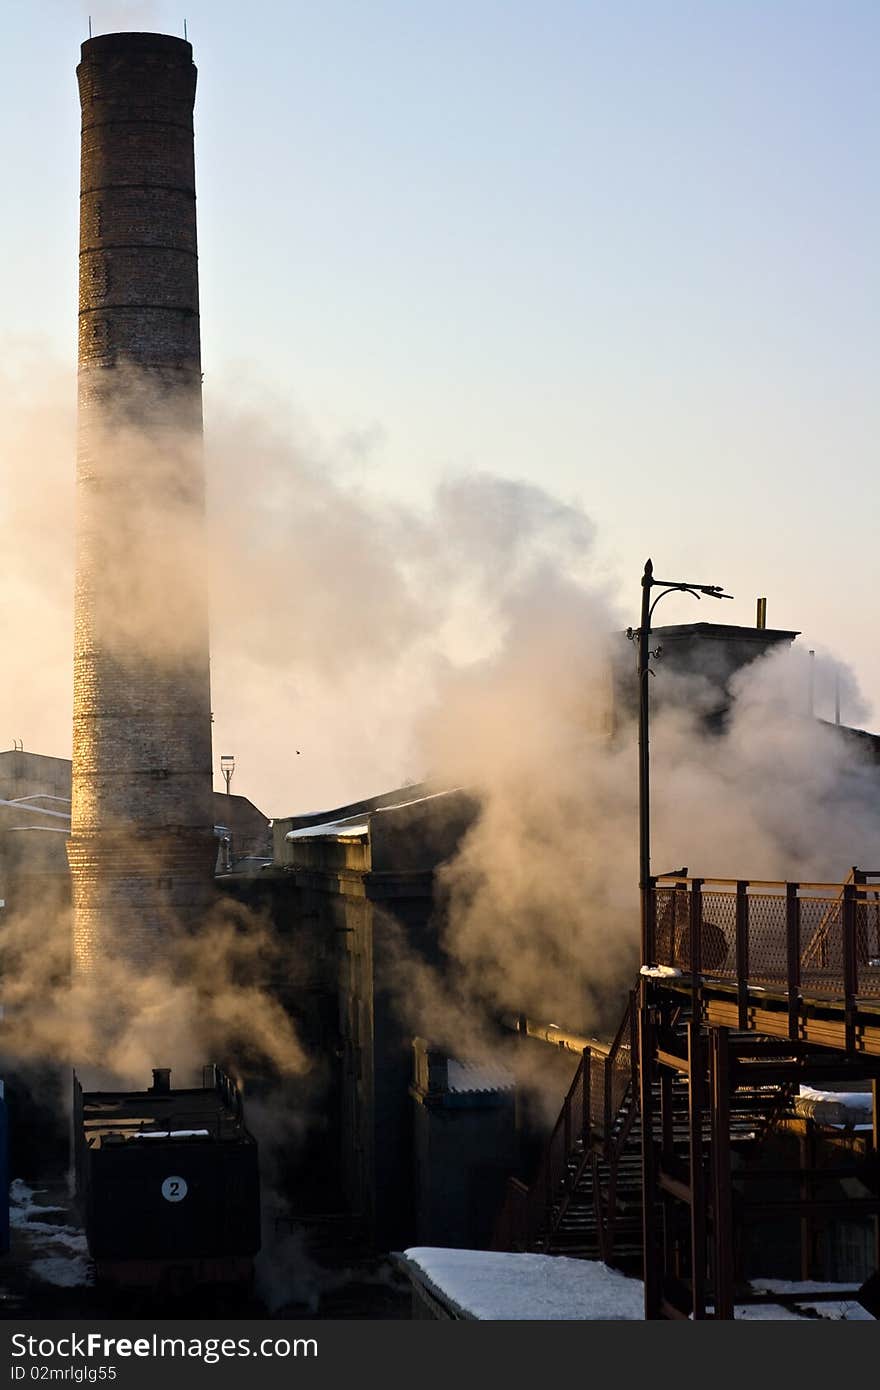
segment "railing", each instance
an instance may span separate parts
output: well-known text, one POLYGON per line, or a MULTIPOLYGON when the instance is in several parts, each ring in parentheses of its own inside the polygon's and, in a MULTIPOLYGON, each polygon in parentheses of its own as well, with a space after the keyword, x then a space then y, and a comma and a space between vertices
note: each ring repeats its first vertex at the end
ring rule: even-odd
POLYGON ((632 994, 618 1032, 610 1045, 594 1042, 584 1048, 578 1067, 542 1157, 536 1177, 529 1188, 514 1178, 509 1180, 505 1201, 496 1229, 495 1244, 498 1249, 529 1249, 542 1234, 552 1233, 591 1153, 598 1152, 609 1162, 614 1159, 623 1136, 622 1116, 627 1099, 636 1092, 637 1049, 634 1045, 635 1007, 632 994))
POLYGON ((790 883, 676 878, 659 878, 651 884, 654 964, 678 968, 685 974, 735 983, 744 1007, 750 985, 786 993, 792 1005, 803 996, 854 1007, 859 998, 880 998, 880 884, 867 882, 880 874, 855 869, 845 884, 790 883))
MULTIPOLYGON (((854 869, 845 884, 689 878, 669 875, 651 881, 649 919, 653 948, 650 964, 676 968, 694 980, 727 982, 737 989, 741 1027, 748 1027, 749 990, 778 991, 787 998, 791 1036, 798 1037, 798 1011, 803 997, 845 1006, 848 1047, 854 1042, 857 1000, 880 998, 880 871, 854 869)), ((638 1089, 635 997, 633 993, 615 1040, 609 1046, 591 1041, 585 1048, 531 1187, 511 1178, 496 1229, 495 1246, 500 1249, 529 1249, 556 1229, 587 1162, 596 1154, 613 1166, 628 1135, 638 1089)))
MULTIPOLYGON (((867 880, 880 878, 880 873, 867 872, 854 867, 843 885, 838 896, 830 907, 804 952, 804 964, 817 964, 826 969, 830 962, 830 944, 835 916, 835 909, 841 904, 846 886, 852 882, 865 890, 864 901, 859 903, 858 907, 873 909, 875 914, 880 912, 880 892, 876 885, 869 884, 867 880)), ((857 928, 869 934, 870 925, 874 927, 875 946, 877 945, 878 921, 876 914, 872 923, 866 920, 859 923, 857 908, 857 928)), ((864 945, 867 952, 868 939, 867 934, 864 945)))

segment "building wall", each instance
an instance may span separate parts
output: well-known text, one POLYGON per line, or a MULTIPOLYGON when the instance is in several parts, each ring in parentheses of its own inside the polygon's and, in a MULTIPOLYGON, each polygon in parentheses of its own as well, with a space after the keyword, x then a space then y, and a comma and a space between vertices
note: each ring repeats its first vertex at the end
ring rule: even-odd
POLYGON ((338 1005, 334 1109, 338 1120, 339 1181, 346 1204, 362 1221, 367 1234, 379 1248, 400 1248, 413 1242, 416 1233, 412 1110, 409 1092, 413 1019, 407 1012, 405 962, 420 958, 435 964, 438 960, 439 911, 434 898, 433 869, 450 854, 474 816, 473 802, 457 793, 396 804, 375 805, 366 816, 345 814, 355 808, 340 808, 335 823, 320 818, 314 838, 287 840, 288 828, 300 829, 295 820, 274 822, 275 872, 294 884, 293 930, 298 933, 306 920, 312 921, 311 936, 332 945, 334 956, 333 994, 338 1005), (337 833, 328 832, 327 825, 344 823, 337 833))
POLYGON ((69 759, 53 757, 21 750, 5 750, 0 753, 0 800, 15 800, 36 795, 57 797, 69 801, 71 793, 71 764, 69 759))
POLYGON ((369 1237, 382 1248, 412 1244, 416 1232, 412 1112, 409 1095, 413 1022, 406 1012, 404 959, 437 960, 438 915, 433 893, 433 868, 450 856, 475 815, 475 802, 458 792, 423 795, 409 801, 407 790, 316 818, 313 837, 288 839, 288 831, 305 829, 295 818, 273 820, 275 865, 296 883, 300 909, 319 922, 318 936, 334 943, 336 958, 335 992, 338 1005, 338 1052, 337 1091, 340 1185, 347 1204, 362 1220, 369 1237))
MULTIPOLYGON (((715 623, 697 623, 654 627, 651 632, 651 646, 661 654, 651 662, 656 677, 651 683, 651 701, 656 707, 669 697, 679 703, 685 698, 677 678, 698 678, 716 690, 716 713, 722 714, 730 699, 729 682, 739 670, 773 651, 788 648, 799 634, 790 630, 762 629, 715 623)), ((628 720, 636 719, 638 708, 638 683, 636 671, 636 645, 620 633, 612 647, 614 706, 614 727, 619 728, 628 720)))
POLYGON ((447 1057, 430 1049, 423 1038, 414 1039, 414 1075, 411 1089, 414 1131, 415 1207, 416 1243, 420 1245, 468 1248, 490 1248, 496 1218, 502 1204, 508 1178, 517 1170, 519 1157, 514 1089, 458 1092, 448 1090, 447 1057))

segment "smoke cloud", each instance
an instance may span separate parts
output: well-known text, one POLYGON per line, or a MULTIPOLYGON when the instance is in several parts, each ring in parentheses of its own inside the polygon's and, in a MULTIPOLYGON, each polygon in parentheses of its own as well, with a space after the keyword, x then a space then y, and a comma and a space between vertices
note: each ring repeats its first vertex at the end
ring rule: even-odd
MULTIPOLYGON (((445 944, 452 984, 434 990, 401 942, 401 998, 413 1025, 431 1016, 434 1038, 454 1050, 466 1045, 479 1056, 489 1048, 474 1020, 499 1011, 521 1011, 568 1028, 608 1037, 620 1019, 624 991, 634 983, 638 960, 636 731, 631 720, 618 721, 613 737, 603 727, 608 695, 601 668, 602 634, 592 627, 582 598, 544 584, 523 606, 502 652, 449 683, 425 733, 435 767, 447 768, 479 798, 480 814, 455 856, 438 871, 445 902, 445 944)), ((853 865, 875 865, 880 838, 880 770, 870 741, 846 735, 809 715, 806 700, 811 674, 818 683, 842 678, 856 702, 852 673, 821 656, 812 672, 807 654, 785 648, 760 659, 735 675, 727 692, 703 676, 678 677, 655 662, 652 728, 652 868, 667 873, 686 865, 693 876, 841 882, 853 865)))
MULTIPOLYGON (((576 1030, 610 1028, 637 961, 635 730, 611 690, 611 658, 635 662, 596 562, 592 524, 581 508, 532 485, 484 474, 446 481, 425 511, 403 507, 351 480, 342 461, 289 428, 279 403, 246 401, 231 391, 210 409, 207 435, 209 540, 187 533, 187 509, 150 523, 151 543, 187 576, 207 576, 211 596, 215 745, 237 753, 237 786, 274 814, 318 809, 428 776, 439 786, 463 786, 479 801, 479 814, 457 853, 439 872, 449 985, 408 958, 405 937, 400 942, 401 994, 419 1031, 457 1037, 473 1006, 528 1011, 576 1030)), ((880 831, 877 773, 870 750, 809 717, 808 689, 821 709, 838 681, 849 721, 863 714, 853 674, 829 657, 793 650, 760 659, 720 690, 708 676, 677 676, 658 659, 652 689, 653 866, 708 875, 842 879, 853 862, 873 861, 880 831)), ((44 751, 67 751, 70 635, 72 418, 66 381, 22 371, 22 380, 0 384, 7 503, 0 526, 6 548, 15 671, 0 693, 0 709, 12 733, 44 751)), ((208 1038, 239 1037, 256 1012, 240 977, 241 922, 217 926, 216 974, 195 985, 188 945, 178 943, 168 998, 139 997, 131 1063, 163 1038, 187 1051, 184 1022, 202 1011, 208 1038)), ((166 641, 165 613, 174 613, 171 648, 186 629, 188 605, 168 563, 169 591, 142 604, 118 603, 124 640, 166 641)), ((275 1017, 250 1044, 284 1071, 302 1067, 293 1039, 272 1052, 275 1017)), ((116 425, 120 466, 139 458, 138 432, 116 425)))
POLYGON ((290 966, 285 947, 267 923, 241 904, 222 899, 197 934, 169 922, 165 958, 150 969, 133 971, 123 955, 103 960, 90 976, 70 978, 70 915, 40 894, 31 905, 20 902, 0 932, 0 975, 3 981, 4 1022, 1 1036, 4 1055, 19 1064, 73 1063, 91 1086, 142 1088, 149 1080, 152 1066, 173 1065, 179 1084, 195 1084, 205 1061, 221 1060, 245 1080, 252 1076, 286 1078, 303 1074, 308 1066, 291 1019, 276 998, 272 982, 290 966))

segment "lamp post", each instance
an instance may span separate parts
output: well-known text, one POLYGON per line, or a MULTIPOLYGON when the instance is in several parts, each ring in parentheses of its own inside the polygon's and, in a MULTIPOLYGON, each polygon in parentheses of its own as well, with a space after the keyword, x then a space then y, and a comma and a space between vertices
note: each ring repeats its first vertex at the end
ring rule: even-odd
MULTIPOLYGON (((686 592, 698 597, 731 598, 720 586, 661 580, 654 578, 652 561, 647 559, 642 578, 641 620, 639 630, 627 629, 629 640, 638 640, 639 722, 639 862, 642 965, 654 965, 655 945, 653 915, 651 909, 650 835, 649 694, 650 659, 659 655, 660 649, 650 650, 651 621, 657 603, 669 592, 686 592), (652 599, 654 588, 661 591, 652 599)), ((655 1025, 648 982, 643 975, 640 982, 638 1015, 639 1091, 642 1149, 642 1176, 643 1270, 646 1318, 661 1317, 663 1290, 658 1255, 656 1219, 654 1205, 656 1160, 655 1156, 653 1070, 655 1051, 655 1025)))
POLYGON ((703 595, 721 599, 734 597, 723 592, 723 586, 660 580, 654 577, 652 560, 648 559, 645 564, 642 580, 641 624, 637 630, 627 629, 627 638, 638 641, 639 718, 639 878, 641 909, 641 930, 642 964, 653 964, 653 933, 651 928, 649 908, 650 864, 650 774, 649 751, 649 693, 650 659, 660 654, 661 648, 652 651, 649 644, 652 616, 659 601, 669 592, 688 592, 698 599, 703 595), (661 590, 652 600, 653 589, 661 590))

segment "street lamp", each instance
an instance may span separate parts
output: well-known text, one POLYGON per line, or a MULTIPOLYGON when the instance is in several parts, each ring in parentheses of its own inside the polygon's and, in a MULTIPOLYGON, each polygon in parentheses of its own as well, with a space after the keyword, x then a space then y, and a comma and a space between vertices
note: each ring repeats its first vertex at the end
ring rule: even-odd
MULTIPOLYGON (((662 581, 654 578, 652 561, 647 559, 642 579, 641 624, 639 630, 627 629, 627 638, 638 641, 639 714, 639 793, 641 948, 642 966, 654 965, 654 927, 651 909, 649 767, 649 691, 650 659, 659 655, 660 647, 652 652, 649 645, 652 617, 658 601, 670 592, 687 592, 697 597, 732 598, 717 585, 706 585, 677 581, 662 581), (652 591, 655 587, 661 591, 652 599, 652 591)), ((659 1316, 662 1298, 662 1286, 658 1258, 656 1219, 654 1198, 656 1169, 653 1083, 654 1079, 655 1023, 646 979, 642 977, 638 1003, 639 1100, 642 1146, 642 1182, 643 1268, 646 1319, 659 1316)))
POLYGON ((230 795, 230 782, 235 769, 235 760, 234 755, 221 755, 220 764, 221 772, 225 780, 226 786, 226 794, 230 795))
POLYGON ((721 599, 734 597, 723 592, 723 586, 659 580, 654 577, 652 560, 647 559, 642 578, 641 624, 638 630, 626 629, 629 640, 638 640, 639 722, 639 825, 640 847, 639 871, 641 911, 642 964, 653 965, 653 935, 649 918, 650 848, 649 723, 649 695, 648 678, 651 674, 650 659, 659 655, 661 649, 651 650, 649 644, 652 616, 659 601, 669 592, 688 592, 698 599, 703 595, 721 599), (656 587, 662 591, 652 600, 651 593, 656 587))

